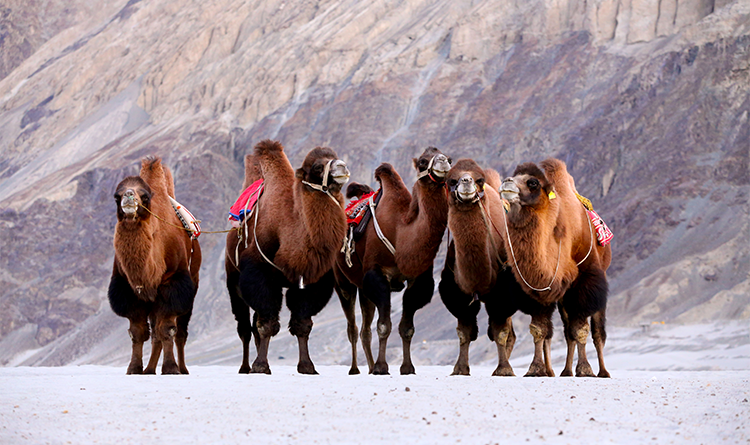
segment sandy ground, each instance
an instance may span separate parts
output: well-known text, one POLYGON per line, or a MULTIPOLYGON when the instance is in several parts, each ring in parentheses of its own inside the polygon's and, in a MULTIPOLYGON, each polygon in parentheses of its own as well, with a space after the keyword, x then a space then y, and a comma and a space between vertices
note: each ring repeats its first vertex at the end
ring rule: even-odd
POLYGON ((750 443, 750 371, 612 371, 613 379, 490 377, 492 366, 474 366, 470 377, 449 377, 451 366, 422 366, 416 376, 347 376, 348 366, 318 366, 319 376, 302 376, 291 366, 272 366, 273 375, 237 375, 235 366, 192 366, 190 376, 125 376, 125 368, 89 365, 54 368, 0 368, 0 444, 158 443, 343 443, 392 444, 403 443, 446 444, 545 443, 562 444, 611 443, 701 444, 750 443))

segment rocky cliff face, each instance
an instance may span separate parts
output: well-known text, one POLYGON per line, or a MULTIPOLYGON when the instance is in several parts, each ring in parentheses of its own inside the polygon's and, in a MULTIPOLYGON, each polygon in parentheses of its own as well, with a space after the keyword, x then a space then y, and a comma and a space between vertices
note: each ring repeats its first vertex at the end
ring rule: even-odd
MULTIPOLYGON (((355 181, 372 182, 373 169, 388 160, 411 182, 410 159, 430 144, 455 157, 471 157, 506 174, 523 161, 555 156, 566 161, 581 193, 589 197, 615 233, 609 316, 615 325, 657 320, 689 322, 750 318, 750 225, 748 215, 750 131, 750 6, 746 1, 696 0, 507 1, 296 1, 292 2, 155 0, 107 1, 93 9, 83 2, 5 2, 0 8, 0 235, 0 363, 62 364, 85 359, 106 364, 128 348, 119 321, 106 304, 115 217, 111 194, 122 176, 135 173, 141 156, 158 153, 174 169, 177 198, 202 219, 205 229, 225 229, 225 213, 241 186, 241 157, 261 138, 281 139, 294 165, 299 164, 309 148, 331 145, 349 164, 355 181)), ((204 363, 239 352, 223 280, 223 237, 201 236, 204 264, 190 338, 202 347, 204 363)), ((426 340, 452 339, 454 322, 437 301, 425 309, 434 321, 417 326, 426 340)), ((334 302, 320 320, 337 325, 329 344, 346 341, 334 302)))

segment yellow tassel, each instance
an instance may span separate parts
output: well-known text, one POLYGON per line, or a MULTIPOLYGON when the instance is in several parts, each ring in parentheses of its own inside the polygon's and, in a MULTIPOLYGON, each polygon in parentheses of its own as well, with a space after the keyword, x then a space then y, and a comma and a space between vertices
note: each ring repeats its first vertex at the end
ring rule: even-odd
POLYGON ((593 206, 590 200, 584 197, 577 193, 576 192, 576 196, 586 209, 591 211, 593 210, 593 206))
POLYGON ((552 200, 556 198, 556 193, 555 195, 554 191, 550 191, 548 195, 549 199, 552 200))

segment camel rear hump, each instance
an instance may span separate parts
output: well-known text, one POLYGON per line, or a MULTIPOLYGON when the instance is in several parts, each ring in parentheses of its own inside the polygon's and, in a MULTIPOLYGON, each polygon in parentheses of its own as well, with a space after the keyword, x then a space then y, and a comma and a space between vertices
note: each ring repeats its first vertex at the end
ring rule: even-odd
POLYGON ((486 185, 487 183, 492 189, 497 190, 501 189, 502 184, 502 180, 499 174, 496 170, 489 168, 484 169, 486 185))

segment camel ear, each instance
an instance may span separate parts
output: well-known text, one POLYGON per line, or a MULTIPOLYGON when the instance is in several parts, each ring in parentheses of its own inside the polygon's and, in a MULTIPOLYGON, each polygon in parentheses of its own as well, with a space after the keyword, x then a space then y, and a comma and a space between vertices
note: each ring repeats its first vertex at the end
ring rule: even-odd
POLYGON ((295 177, 300 179, 304 179, 305 175, 305 171, 301 168, 298 168, 295 172, 295 177))
POLYGON ((418 158, 413 158, 413 165, 415 169, 418 169, 418 158))

